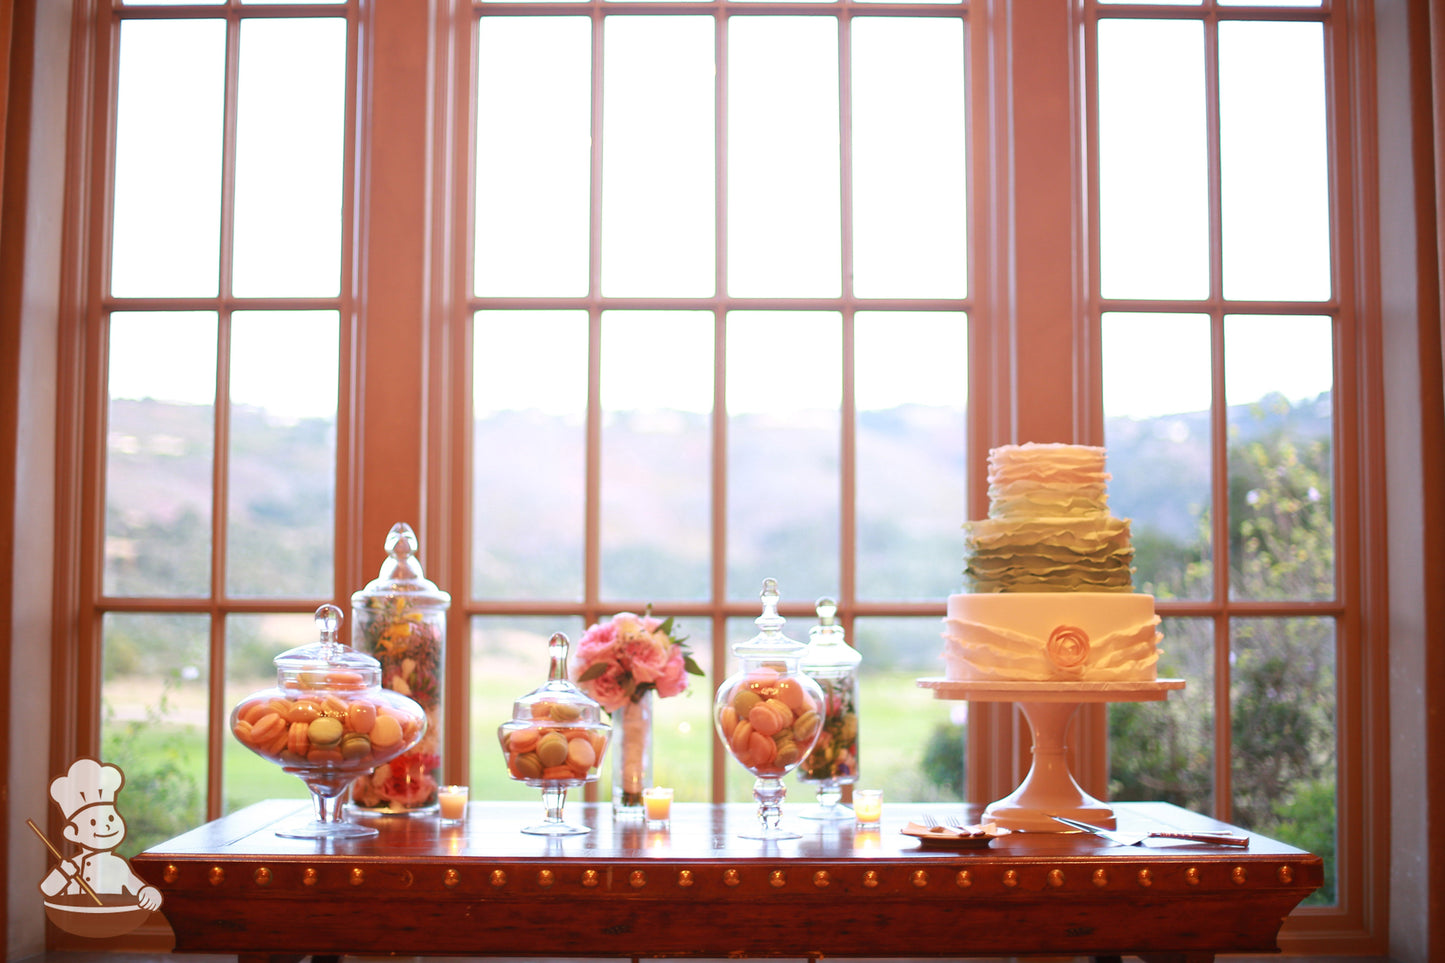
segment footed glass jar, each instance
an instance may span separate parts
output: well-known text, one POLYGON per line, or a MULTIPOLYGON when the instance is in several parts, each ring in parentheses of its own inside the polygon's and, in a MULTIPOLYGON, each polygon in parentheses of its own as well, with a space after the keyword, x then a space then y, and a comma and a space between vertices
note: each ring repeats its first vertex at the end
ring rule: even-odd
POLYGON ((547 680, 539 687, 515 701, 511 719, 499 725, 498 736, 509 774, 513 779, 542 790, 545 813, 543 822, 523 828, 524 833, 554 836, 588 833, 588 827, 566 823, 562 816, 567 789, 595 782, 610 739, 611 725, 602 719, 602 707, 567 679, 568 636, 560 632, 553 635, 548 644, 549 668, 547 680))
POLYGON ((787 793, 782 778, 801 763, 815 745, 821 728, 822 692, 817 683, 803 673, 799 665, 805 646, 781 634, 785 619, 777 613, 779 595, 776 580, 765 579, 761 593, 763 612, 755 621, 760 633, 748 641, 734 644, 731 651, 741 660, 741 668, 718 687, 714 707, 716 732, 732 756, 755 777, 754 797, 758 804, 759 829, 741 834, 745 838, 772 840, 799 838, 799 834, 780 828, 781 805, 787 793))
POLYGON ((283 824, 276 834, 296 838, 345 838, 377 835, 377 829, 347 822, 341 813, 345 791, 356 777, 409 751, 423 736, 428 725, 425 713, 414 700, 380 687, 381 669, 378 661, 338 641, 343 612, 334 605, 323 605, 315 614, 321 641, 289 650, 276 657, 277 685, 246 697, 234 707, 229 720, 233 735, 250 750, 302 779, 313 795, 315 820, 294 826, 283 824))
POLYGON ((444 684, 446 621, 451 597, 424 576, 415 533, 409 525, 399 522, 389 531, 385 544, 387 555, 377 578, 352 596, 352 642, 357 650, 374 656, 381 666, 383 686, 412 698, 427 713, 426 735, 413 749, 357 779, 350 794, 353 807, 381 813, 411 813, 433 811, 438 805, 443 742, 444 684))
POLYGON ((820 598, 815 606, 819 622, 811 629, 809 642, 801 658, 801 669, 820 686, 823 696, 823 722, 817 742, 798 768, 797 775, 800 782, 816 784, 817 805, 800 814, 805 818, 832 820, 853 819, 853 810, 840 804, 842 788, 857 782, 859 770, 859 725, 858 708, 860 653, 846 642, 842 628, 836 621, 837 604, 831 598, 820 598))

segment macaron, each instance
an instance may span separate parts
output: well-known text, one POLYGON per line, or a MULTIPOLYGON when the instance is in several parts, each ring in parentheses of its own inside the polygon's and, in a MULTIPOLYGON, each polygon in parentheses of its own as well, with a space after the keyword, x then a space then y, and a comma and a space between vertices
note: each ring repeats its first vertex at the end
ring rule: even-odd
POLYGON ((540 733, 536 728, 526 728, 511 732, 507 740, 506 748, 513 752, 520 753, 528 752, 536 746, 540 733))
POLYGON ((310 749, 309 722, 292 722, 289 727, 288 734, 287 749, 298 755, 305 755, 310 749))
POLYGON ((381 715, 376 718, 374 725, 368 735, 373 746, 379 749, 383 749, 393 746, 402 739, 403 732, 401 724, 395 717, 388 715, 381 715))
POLYGON ((578 737, 568 740, 567 763, 584 774, 597 763, 597 755, 590 740, 585 736, 578 737))
POLYGON ((528 752, 515 757, 512 768, 514 773, 518 778, 529 779, 541 778, 543 767, 535 752, 528 752))
POLYGON ((346 759, 352 761, 360 760, 370 754, 372 750, 371 740, 365 735, 357 732, 347 733, 340 745, 341 754, 346 759))
POLYGON ((301 699, 292 704, 287 716, 291 723, 308 723, 319 717, 322 713, 320 705, 316 701, 308 699, 301 699))
POLYGON ((548 732, 539 739, 536 749, 537 755, 545 768, 549 768, 563 765, 566 761, 568 754, 568 740, 557 731, 548 732))
POLYGON ((339 720, 330 716, 322 716, 312 721, 308 726, 309 740, 314 748, 324 749, 336 746, 342 738, 344 727, 339 720))
POLYGON ((260 747, 268 745, 273 742, 278 734, 285 734, 287 726, 282 716, 274 712, 269 712, 256 722, 252 724, 250 735, 252 745, 260 747))
POLYGON ((731 703, 739 718, 747 718, 752 708, 764 700, 764 698, 747 687, 741 687, 734 692, 731 703))
POLYGON ((364 734, 370 733, 375 724, 377 716, 376 707, 370 703, 357 701, 351 704, 348 709, 347 716, 350 728, 356 732, 364 734))

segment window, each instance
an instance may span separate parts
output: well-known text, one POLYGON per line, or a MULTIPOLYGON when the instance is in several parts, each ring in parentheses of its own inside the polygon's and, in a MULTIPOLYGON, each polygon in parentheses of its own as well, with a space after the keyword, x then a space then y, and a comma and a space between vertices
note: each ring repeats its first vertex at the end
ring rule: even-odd
MULTIPOLYGON (((965 707, 929 701, 912 680, 936 672, 938 620, 960 569, 958 523, 983 511, 982 452, 1002 441, 1068 439, 1109 444, 1117 514, 1134 516, 1140 586, 1160 597, 1169 670, 1190 681, 1181 699, 1108 713, 1110 787, 1255 821, 1313 848, 1340 845, 1332 888, 1307 925, 1336 935, 1362 926, 1364 789, 1361 593, 1358 385, 1344 360, 1362 339, 1353 262, 1352 100, 1344 94, 1351 34, 1335 7, 1047 5, 1009 11, 950 4, 458 4, 430 14, 407 3, 254 5, 230 1, 189 6, 126 4, 96 16, 92 136, 116 133, 92 171, 90 219, 110 229, 87 288, 84 341, 95 363, 86 386, 85 556, 79 580, 82 688, 97 687, 81 749, 147 745, 147 764, 125 767, 174 822, 131 825, 134 848, 254 799, 303 791, 228 738, 225 711, 268 678, 270 656, 311 639, 314 606, 345 599, 374 575, 392 522, 416 526, 428 573, 452 593, 445 769, 467 774, 479 798, 524 798, 503 777, 494 739, 512 699, 542 679, 544 638, 646 604, 681 621, 709 677, 659 708, 659 772, 688 799, 747 799, 744 774, 712 740, 710 691, 730 669, 726 644, 750 636, 762 578, 780 579, 790 635, 805 636, 817 596, 838 598, 847 635, 865 654, 863 777, 920 799, 959 797, 965 707), (1253 740, 1277 731, 1308 732, 1297 758, 1253 740), (1246 182, 1269 176, 1273 205, 1240 202, 1246 182), (1256 371, 1252 361, 1288 351, 1292 362, 1256 371), (1138 206, 1142 178, 1162 178, 1138 206)), ((1009 783, 1007 715, 968 711, 972 786, 1009 783)), ((1085 754, 1103 755, 1106 733, 1083 722, 1085 754)))

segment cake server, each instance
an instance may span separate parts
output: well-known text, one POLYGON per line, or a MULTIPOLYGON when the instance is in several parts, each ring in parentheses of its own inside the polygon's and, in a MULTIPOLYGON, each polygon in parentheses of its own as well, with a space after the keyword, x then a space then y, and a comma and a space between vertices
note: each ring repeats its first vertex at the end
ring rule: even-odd
POLYGON ((1180 839, 1233 846, 1248 847, 1250 837, 1226 832, 1169 832, 1165 831, 1145 832, 1122 832, 1108 829, 1062 816, 1050 815, 1053 819, 1073 828, 1105 838, 1119 845, 1129 846, 1141 844, 1145 839, 1152 838, 1180 839))

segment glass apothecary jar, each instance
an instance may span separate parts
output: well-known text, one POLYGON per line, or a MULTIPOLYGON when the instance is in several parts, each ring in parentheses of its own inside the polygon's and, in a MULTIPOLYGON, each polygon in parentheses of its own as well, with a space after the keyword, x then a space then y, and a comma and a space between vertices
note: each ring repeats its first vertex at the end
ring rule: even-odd
POLYGON ((842 626, 836 622, 837 605, 831 598, 820 598, 816 604, 818 623, 810 630, 808 643, 800 660, 802 670, 819 685, 823 696, 822 726, 817 742, 797 769, 799 782, 814 784, 818 804, 800 814, 805 818, 829 820, 853 819, 853 810, 840 804, 843 787, 856 783, 859 772, 859 673, 862 655, 846 641, 842 626))
POLYGON ((714 722, 719 737, 732 756, 756 777, 753 793, 758 805, 759 829, 741 834, 745 838, 772 840, 799 838, 799 834, 781 828, 779 824, 786 788, 781 780, 811 752, 821 728, 822 690, 799 668, 805 646, 781 634, 785 619, 778 614, 779 591, 775 579, 766 579, 760 594, 764 612, 754 621, 760 632, 750 640, 733 644, 732 651, 742 664, 739 670, 719 685, 714 702, 714 722))
POLYGON ((567 823, 563 818, 566 790, 595 782, 610 740, 612 726, 602 718, 602 707, 569 681, 567 671, 568 637, 559 631, 548 642, 549 671, 545 683, 515 701, 511 718, 498 727, 499 742, 511 778, 543 791, 544 821, 524 828, 523 833, 554 836, 572 835, 590 832, 586 827, 567 823))
POLYGON ((284 823, 277 835, 301 838, 343 838, 376 835, 377 829, 345 821, 341 810, 346 790, 356 778, 405 754, 423 738, 428 724, 425 713, 415 701, 379 685, 382 675, 379 661, 338 642, 343 613, 334 605, 323 605, 316 612, 320 641, 286 651, 275 658, 277 686, 253 693, 235 705, 230 717, 231 733, 247 748, 301 779, 312 793, 315 809, 314 819, 294 826, 284 823))
POLYGON ((438 804, 444 735, 446 619, 451 597, 425 577, 418 554, 419 540, 408 523, 398 523, 389 531, 385 544, 386 556, 377 578, 352 596, 352 645, 356 650, 373 656, 381 666, 383 687, 412 698, 427 714, 427 735, 411 751, 354 780, 350 802, 356 808, 383 813, 410 813, 434 811, 438 804))

